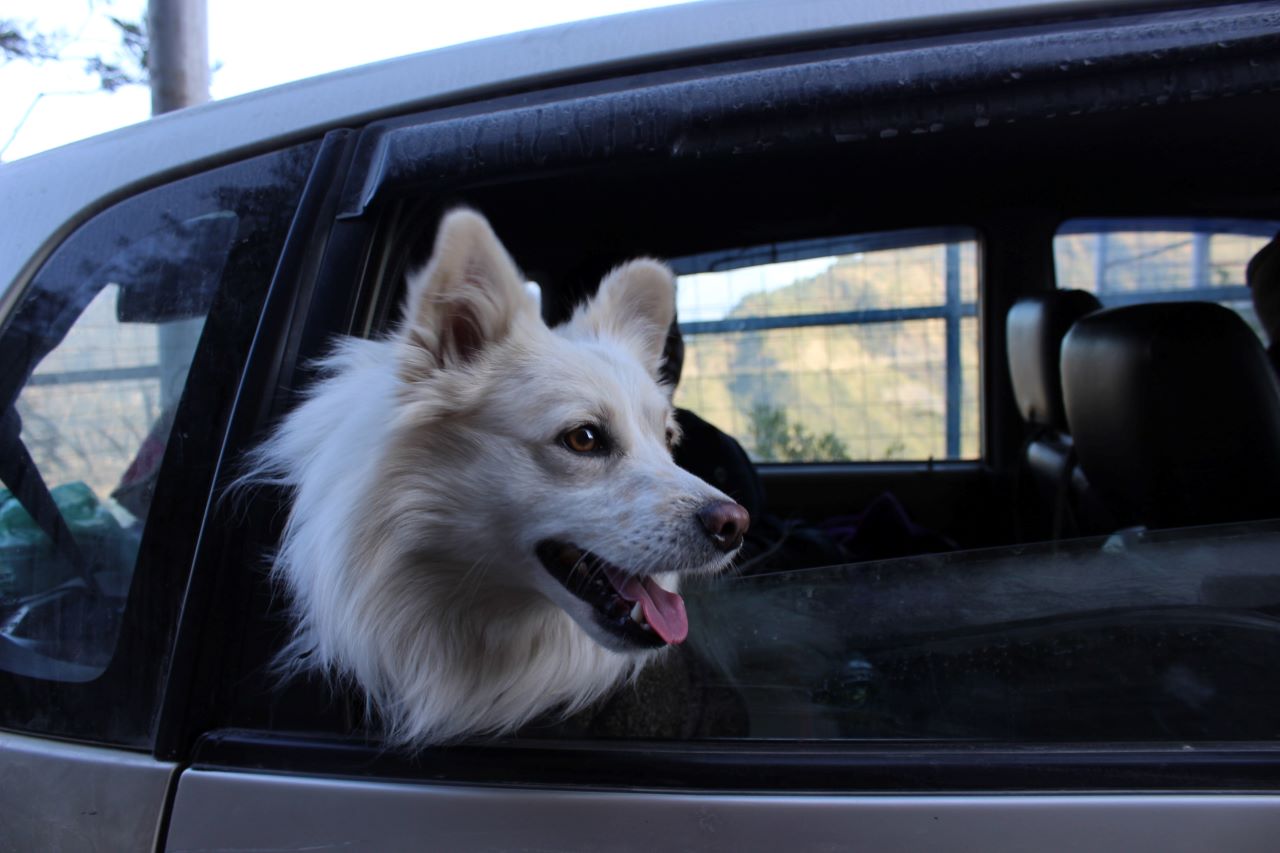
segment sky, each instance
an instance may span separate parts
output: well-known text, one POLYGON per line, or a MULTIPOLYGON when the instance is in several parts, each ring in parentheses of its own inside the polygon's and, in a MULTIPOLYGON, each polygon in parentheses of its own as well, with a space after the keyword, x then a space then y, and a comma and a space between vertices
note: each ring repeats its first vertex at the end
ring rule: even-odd
MULTIPOLYGON (((402 55, 563 22, 672 4, 683 0, 538 0, 534 2, 501 2, 497 0, 311 0, 208 0, 210 61, 214 68, 211 97, 221 99, 311 76, 402 55)), ((35 23, 40 32, 65 34, 64 61, 34 65, 17 60, 0 66, 0 160, 12 160, 147 119, 151 99, 145 86, 129 86, 110 94, 95 90, 97 81, 82 71, 85 57, 116 52, 118 36, 107 15, 140 21, 145 11, 146 0, 0 0, 0 17, 35 23)))
MULTIPOLYGON (((209 50, 212 67, 211 97, 222 99, 319 74, 430 49, 563 22, 671 4, 686 0, 539 0, 535 2, 501 2, 494 0, 359 0, 355 2, 279 0, 208 0, 209 50)), ((12 160, 148 119, 151 97, 145 85, 128 86, 111 93, 99 91, 97 79, 84 73, 84 58, 97 54, 109 58, 118 52, 119 36, 108 15, 138 22, 145 14, 146 0, 0 0, 0 17, 34 23, 41 33, 62 35, 64 61, 35 64, 16 60, 0 66, 0 160, 12 160)), ((680 315, 687 320, 720 319, 746 294, 773 289, 824 270, 834 259, 826 258, 686 277, 692 285, 680 287, 680 315)))

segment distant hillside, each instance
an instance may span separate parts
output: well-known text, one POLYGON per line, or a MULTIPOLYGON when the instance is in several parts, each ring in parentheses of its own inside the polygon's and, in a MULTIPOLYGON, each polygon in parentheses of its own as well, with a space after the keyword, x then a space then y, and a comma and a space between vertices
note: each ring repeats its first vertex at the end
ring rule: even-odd
MULTIPOLYGON (((829 326, 690 337, 678 402, 737 436, 762 461, 770 457, 757 446, 761 412, 783 411, 791 424, 815 436, 831 435, 850 460, 943 458, 945 454, 945 327, 942 319, 847 326, 829 326)), ((935 305, 945 300, 945 253, 939 246, 843 257, 822 273, 773 290, 748 295, 727 316, 731 317, 773 316, 935 305)), ((976 455, 976 408, 965 449, 966 455, 976 455)), ((965 342, 976 356, 972 327, 965 342)), ((971 358, 970 372, 976 381, 976 358, 971 358)), ((972 270, 972 253, 966 255, 972 270)))

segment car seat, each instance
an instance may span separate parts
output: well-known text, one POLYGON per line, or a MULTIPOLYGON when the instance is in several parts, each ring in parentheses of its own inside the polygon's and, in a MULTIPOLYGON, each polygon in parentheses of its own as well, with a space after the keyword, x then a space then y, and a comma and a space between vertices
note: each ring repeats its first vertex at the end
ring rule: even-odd
POLYGON ((1075 452, 1064 408, 1059 356, 1062 339, 1078 319, 1102 307, 1091 293, 1078 290, 1056 290, 1023 297, 1009 311, 1006 320, 1008 361, 1014 394, 1020 414, 1028 427, 1018 478, 1017 508, 1021 524, 1030 538, 1057 537, 1077 532, 1080 526, 1076 508, 1088 488, 1083 476, 1076 472, 1075 452))
POLYGON ((1077 321, 1062 343, 1062 374, 1065 408, 1080 464, 1092 487, 1122 523, 1165 528, 1280 516, 1280 387, 1257 336, 1235 312, 1214 303, 1182 302, 1126 306, 1094 313, 1077 321))

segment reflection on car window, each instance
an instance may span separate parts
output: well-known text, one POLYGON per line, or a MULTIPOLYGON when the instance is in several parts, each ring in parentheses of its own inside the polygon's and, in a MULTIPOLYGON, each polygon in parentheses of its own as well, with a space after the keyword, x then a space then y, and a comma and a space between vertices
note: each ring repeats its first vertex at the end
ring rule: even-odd
POLYGON ((743 702, 748 736, 773 737, 1126 740, 1274 738, 1280 690, 1275 661, 1280 660, 1280 570, 1275 561, 1280 525, 1127 535, 1054 547, 1007 549, 925 557, 742 580, 689 601, 707 621, 709 643, 694 648, 743 702))
POLYGON ((289 199, 296 199, 310 160, 303 156, 272 155, 145 193, 99 215, 69 239, 39 273, 0 336, 4 368, 0 405, 4 420, 0 506, 0 667, 16 674, 65 681, 87 681, 97 676, 111 660, 146 522, 175 417, 211 305, 226 282, 269 271, 293 211, 289 199))
POLYGON ((676 405, 691 410, 734 436, 756 462, 792 462, 971 459, 979 456, 977 276, 976 234, 971 229, 946 227, 777 244, 677 259, 671 264, 678 273, 678 312, 687 350, 676 405))

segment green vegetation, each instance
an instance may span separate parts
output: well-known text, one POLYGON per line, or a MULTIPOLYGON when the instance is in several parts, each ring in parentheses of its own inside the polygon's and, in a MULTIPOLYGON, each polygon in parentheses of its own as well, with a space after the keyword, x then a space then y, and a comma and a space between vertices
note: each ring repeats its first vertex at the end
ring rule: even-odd
POLYGON ((752 407, 750 415, 750 430, 753 443, 752 457, 760 461, 780 462, 801 461, 839 461, 848 459, 846 446, 831 432, 819 436, 812 434, 803 424, 789 423, 787 414, 782 408, 771 406, 765 403, 758 403, 752 407))

